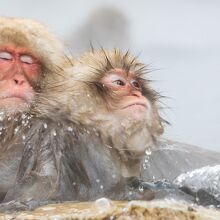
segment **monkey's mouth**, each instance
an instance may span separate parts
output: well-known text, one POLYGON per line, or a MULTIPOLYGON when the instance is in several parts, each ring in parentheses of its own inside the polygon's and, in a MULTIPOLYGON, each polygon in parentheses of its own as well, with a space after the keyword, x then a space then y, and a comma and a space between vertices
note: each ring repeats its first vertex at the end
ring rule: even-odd
POLYGON ((13 95, 9 95, 1 97, 0 98, 4 100, 19 100, 24 102, 28 102, 27 101, 26 97, 21 95, 15 94, 13 95))
POLYGON ((125 109, 132 107, 141 107, 146 109, 147 107, 146 103, 140 103, 142 102, 138 103, 140 102, 136 103, 132 103, 128 105, 127 105, 124 107, 122 108, 125 109))

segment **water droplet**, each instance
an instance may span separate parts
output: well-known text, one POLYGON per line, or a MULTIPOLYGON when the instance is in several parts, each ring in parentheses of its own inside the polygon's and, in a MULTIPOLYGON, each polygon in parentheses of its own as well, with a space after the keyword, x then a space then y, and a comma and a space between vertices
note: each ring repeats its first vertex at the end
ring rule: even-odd
POLYGON ((112 178, 115 179, 116 177, 115 173, 114 175, 113 173, 112 178))
POLYGON ((143 192, 144 190, 143 186, 139 186, 139 188, 138 188, 140 192, 143 192))
POLYGON ((43 125, 46 130, 47 127, 47 123, 44 123, 43 125))
POLYGON ((147 150, 146 148, 145 154, 148 156, 152 154, 152 152, 150 148, 148 148, 147 150))
POLYGON ((105 211, 111 208, 112 205, 110 200, 106 198, 99 198, 101 199, 97 199, 95 202, 96 207, 101 211, 105 211))
POLYGON ((25 119, 26 117, 25 113, 24 115, 23 113, 21 116, 22 119, 25 119))
POLYGON ((16 134, 18 132, 19 128, 20 127, 16 127, 14 130, 14 134, 16 134))

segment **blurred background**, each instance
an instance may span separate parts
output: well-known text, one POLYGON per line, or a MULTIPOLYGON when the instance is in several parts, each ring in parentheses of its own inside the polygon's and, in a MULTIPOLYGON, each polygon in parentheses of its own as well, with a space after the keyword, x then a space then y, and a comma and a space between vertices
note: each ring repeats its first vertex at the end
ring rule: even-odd
POLYGON ((214 0, 119 0, 82 0, 78 1, 72 0, 39 0, 35 1, 25 0, 0 0, 0 15, 26 17, 35 19, 42 22, 64 42, 74 55, 78 55, 90 47, 90 41, 95 46, 108 48, 117 47, 130 50, 132 54, 139 55, 140 61, 150 65, 150 69, 155 69, 148 76, 154 80, 153 87, 161 92, 166 98, 162 100, 164 108, 162 116, 172 124, 166 128, 165 137, 201 146, 207 148, 220 151, 220 35, 220 0, 214 0))

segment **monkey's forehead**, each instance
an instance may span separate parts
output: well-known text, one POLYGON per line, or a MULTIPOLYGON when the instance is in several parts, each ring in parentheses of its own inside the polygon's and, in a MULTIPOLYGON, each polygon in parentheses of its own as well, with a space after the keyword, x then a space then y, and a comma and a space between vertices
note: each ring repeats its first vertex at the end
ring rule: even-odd
POLYGON ((63 55, 64 50, 62 45, 60 41, 51 33, 48 30, 45 26, 38 22, 28 19, 20 18, 0 17, 0 45, 7 43, 12 43, 13 42, 16 46, 27 47, 34 50, 34 54, 36 54, 49 62, 59 62, 61 54, 63 55))
POLYGON ((136 57, 131 55, 128 51, 124 52, 117 48, 112 49, 114 50, 108 50, 102 49, 94 50, 91 52, 84 53, 79 59, 82 65, 87 65, 93 68, 94 69, 99 70, 108 71, 115 68, 120 68, 126 70, 130 70, 138 72, 138 69, 140 73, 144 73, 145 72, 141 70, 144 70, 145 64, 141 63, 136 57))

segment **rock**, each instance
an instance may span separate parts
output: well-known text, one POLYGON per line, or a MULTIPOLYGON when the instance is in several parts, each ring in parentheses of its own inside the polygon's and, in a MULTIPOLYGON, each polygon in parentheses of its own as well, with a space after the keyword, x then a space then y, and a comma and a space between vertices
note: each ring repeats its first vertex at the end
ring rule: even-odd
POLYGON ((213 205, 219 208, 220 208, 220 165, 215 165, 217 166, 206 166, 180 175, 174 180, 174 184, 175 184, 180 188, 190 191, 190 194, 194 194, 197 198, 199 204, 206 205, 213 205))
POLYGON ((220 164, 220 152, 216 152, 205 149, 195 146, 183 143, 165 139, 161 138, 153 149, 151 149, 151 152, 147 152, 144 163, 143 162, 142 180, 147 181, 153 181, 151 180, 157 181, 163 179, 170 181, 174 181, 178 176, 184 173, 207 166, 215 166, 220 164))
POLYGON ((210 209, 172 200, 157 200, 149 202, 145 201, 139 201, 121 202, 113 201, 103 198, 93 202, 88 202, 80 203, 68 202, 57 204, 52 204, 40 207, 31 212, 20 212, 9 214, 0 213, 0 220, 10 220, 14 219, 19 220, 27 219, 54 220, 61 220, 65 219, 72 220, 90 220, 88 219, 97 220, 107 219, 112 220, 135 220, 139 219, 154 220, 220 220, 220 212, 214 209, 210 209))

